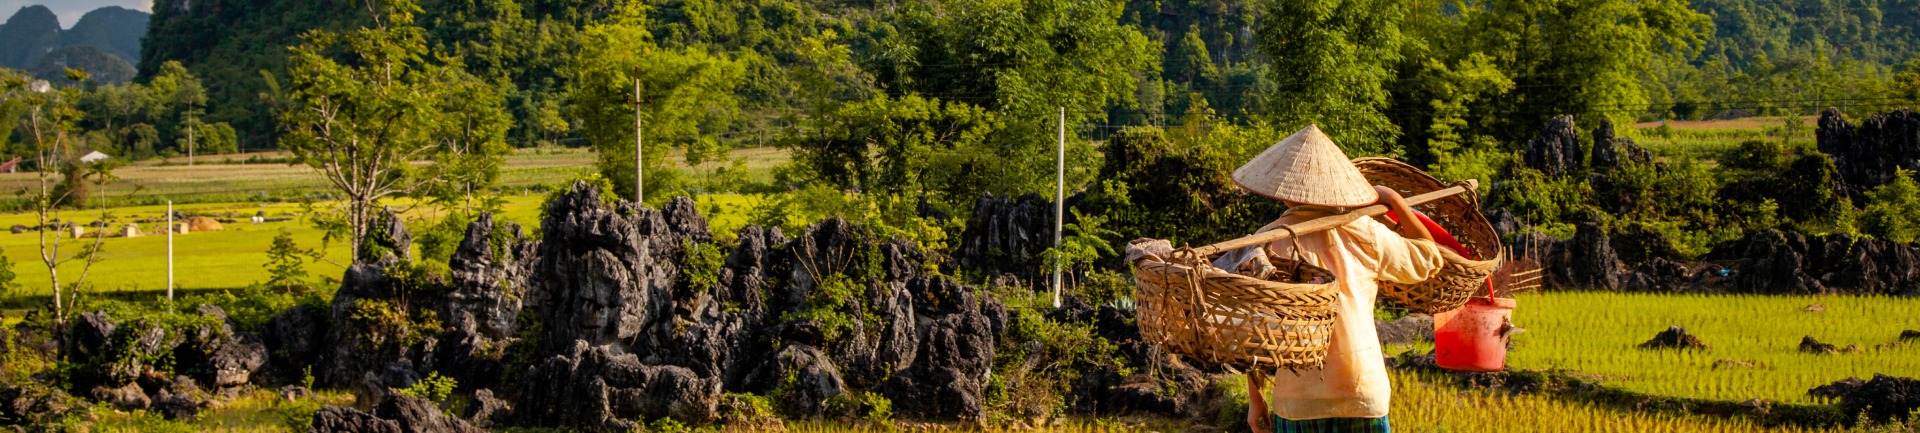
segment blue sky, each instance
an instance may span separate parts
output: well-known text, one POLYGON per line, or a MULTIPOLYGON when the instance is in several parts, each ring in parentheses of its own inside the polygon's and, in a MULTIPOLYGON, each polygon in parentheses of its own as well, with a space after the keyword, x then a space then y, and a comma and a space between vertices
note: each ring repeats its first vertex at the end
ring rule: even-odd
POLYGON ((69 28, 87 12, 106 6, 115 6, 147 12, 151 12, 151 0, 0 0, 0 18, 0 22, 4 22, 5 17, 10 17, 21 8, 38 4, 48 6, 58 17, 62 28, 69 28))

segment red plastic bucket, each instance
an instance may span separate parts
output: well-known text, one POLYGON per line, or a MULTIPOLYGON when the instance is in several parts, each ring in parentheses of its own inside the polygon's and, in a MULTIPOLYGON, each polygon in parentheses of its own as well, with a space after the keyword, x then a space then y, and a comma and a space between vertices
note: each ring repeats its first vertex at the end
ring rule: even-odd
POLYGON ((1504 361, 1509 334, 1513 327, 1510 320, 1511 314, 1517 304, 1514 299, 1500 298, 1474 297, 1459 309, 1434 315, 1435 327, 1435 355, 1437 365, 1442 368, 1459 371, 1501 371, 1505 369, 1504 361))

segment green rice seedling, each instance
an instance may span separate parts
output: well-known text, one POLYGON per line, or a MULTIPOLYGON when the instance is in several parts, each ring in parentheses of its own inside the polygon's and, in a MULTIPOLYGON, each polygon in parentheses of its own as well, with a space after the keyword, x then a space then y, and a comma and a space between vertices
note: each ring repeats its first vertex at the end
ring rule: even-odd
POLYGON ((1771 432, 1797 432, 1820 431, 1788 427, 1763 427, 1741 418, 1723 418, 1626 412, 1539 396, 1512 395, 1504 393, 1460 390, 1443 384, 1445 379, 1422 380, 1418 374, 1394 372, 1391 420, 1395 431, 1467 433, 1486 432, 1677 432, 1702 433, 1771 432))
POLYGON ((1604 383, 1651 394, 1729 400, 1760 398, 1783 402, 1820 403, 1805 393, 1810 388, 1850 377, 1868 378, 1876 373, 1908 375, 1920 370, 1920 347, 1897 342, 1902 329, 1920 329, 1920 299, 1887 297, 1634 294, 1603 292, 1551 292, 1520 296, 1513 321, 1527 332, 1514 336, 1507 363, 1513 369, 1568 369, 1601 376, 1604 383), (1706 350, 1642 349, 1634 347, 1671 326, 1681 326, 1710 346, 1706 350), (1856 345, 1858 350, 1831 354, 1812 354, 1798 351, 1802 337, 1808 337, 1843 348, 1856 345), (1818 303, 1825 311, 1803 311, 1818 303))

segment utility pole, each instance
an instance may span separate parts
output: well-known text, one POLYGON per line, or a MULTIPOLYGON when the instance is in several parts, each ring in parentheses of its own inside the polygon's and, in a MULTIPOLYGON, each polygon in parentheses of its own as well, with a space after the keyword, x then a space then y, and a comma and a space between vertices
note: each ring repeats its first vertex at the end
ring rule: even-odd
POLYGON ((1054 247, 1056 254, 1052 281, 1053 287, 1053 307, 1058 308, 1061 304, 1061 295, 1063 284, 1061 259, 1058 255, 1061 245, 1064 209, 1064 147, 1065 143, 1064 106, 1059 109, 1059 128, 1056 165, 1056 222, 1054 234, 1054 247))
POLYGON ((634 201, 636 205, 644 202, 643 137, 643 115, 641 105, 643 101, 641 82, 639 75, 639 68, 636 66, 634 77, 634 93, 630 104, 634 105, 636 145, 635 150, 636 192, 634 201))
POLYGON ((167 233, 167 286, 166 288, 169 305, 173 303, 174 275, 174 252, 173 239, 174 227, 173 216, 174 214, 173 205, 169 199, 167 210, 167 225, 165 229, 167 233))
POLYGON ((189 113, 190 119, 188 123, 189 166, 194 165, 195 130, 196 128, 197 117, 193 117, 191 111, 189 113))

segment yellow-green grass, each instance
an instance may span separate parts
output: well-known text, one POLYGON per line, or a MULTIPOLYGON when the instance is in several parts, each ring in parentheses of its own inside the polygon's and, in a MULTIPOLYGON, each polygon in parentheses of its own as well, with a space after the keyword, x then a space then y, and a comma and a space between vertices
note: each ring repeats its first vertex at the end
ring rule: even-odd
POLYGON ((1877 346, 1897 342, 1902 329, 1920 329, 1920 299, 1883 297, 1634 294, 1603 292, 1551 292, 1519 296, 1513 322, 1527 331, 1514 337, 1508 359, 1509 369, 1567 369, 1603 376, 1605 384, 1657 395, 1732 400, 1760 398, 1783 402, 1820 403, 1805 394, 1811 387, 1850 377, 1868 378, 1876 373, 1908 375, 1920 370, 1920 344, 1877 346), (1671 326, 1681 326, 1710 346, 1709 350, 1641 349, 1634 347, 1671 326), (1859 345, 1859 352, 1821 355, 1798 352, 1798 344, 1805 335, 1836 346, 1859 345), (1719 359, 1753 363, 1756 368, 1713 366, 1719 359), (1801 311, 1815 302, 1826 307, 1824 312, 1801 311))
MULTIPOLYGON (((259 210, 279 218, 303 211, 297 204, 226 203, 175 206, 178 211, 202 214, 233 213, 238 222, 225 225, 224 230, 188 233, 173 236, 175 288, 184 291, 239 288, 269 279, 266 252, 281 228, 287 229, 301 249, 321 247, 322 233, 299 219, 255 225, 247 220, 259 210)), ((87 274, 86 293, 143 292, 159 295, 165 292, 167 275, 167 236, 163 233, 133 238, 109 237, 102 242, 100 259, 87 274)), ((41 235, 33 230, 18 235, 0 231, 0 247, 13 265, 19 287, 5 297, 11 300, 28 298, 41 299, 53 293, 48 271, 40 257, 41 235)), ((92 245, 93 238, 73 238, 48 231, 45 238, 60 240, 60 275, 63 286, 73 283, 87 264, 70 258, 92 245)), ((537 227, 541 196, 509 196, 500 218, 526 226, 530 236, 537 227)), ((117 233, 128 221, 163 218, 165 206, 135 206, 110 209, 111 219, 119 222, 106 230, 117 233)), ((324 261, 306 265, 312 279, 338 278, 344 269, 324 261)), ((0 227, 37 224, 36 215, 29 213, 0 214, 0 227)), ((61 219, 83 224, 101 219, 99 211, 65 211, 60 214, 61 219)), ((348 244, 335 241, 325 252, 334 262, 345 263, 350 253, 348 244)), ((405 218, 418 219, 436 218, 440 211, 429 207, 416 207, 405 218)), ((140 223, 143 232, 158 232, 163 223, 140 223)))
POLYGON ((309 418, 313 411, 325 405, 346 405, 354 403, 354 396, 343 391, 319 391, 298 402, 288 402, 269 390, 258 389, 227 401, 220 408, 202 411, 199 416, 187 421, 165 421, 155 412, 148 410, 128 412, 97 406, 90 409, 90 417, 97 418, 86 431, 119 433, 124 432, 208 432, 231 433, 278 433, 305 430, 291 428, 288 421, 289 415, 296 419, 309 418))
POLYGON ((1480 432, 1685 432, 1689 433, 1778 432, 1824 431, 1785 427, 1762 427, 1742 418, 1710 418, 1701 416, 1626 412, 1548 397, 1527 395, 1516 396, 1501 392, 1462 390, 1445 385, 1446 379, 1424 380, 1415 373, 1395 371, 1393 375, 1393 396, 1391 400, 1390 418, 1394 431, 1467 433, 1480 432))
MULTIPOLYGON (((1741 418, 1720 418, 1686 415, 1627 412, 1543 396, 1464 390, 1441 384, 1451 380, 1443 378, 1429 379, 1417 373, 1394 371, 1391 375, 1393 393, 1390 402, 1390 420, 1395 431, 1464 433, 1549 432, 1609 432, 1628 433, 1651 432, 1722 433, 1762 432, 1781 433, 1823 431, 1788 427, 1763 427, 1741 418)), ((1090 432, 1182 431, 1181 426, 1131 423, 1125 420, 1099 419, 1077 419, 1041 431, 1090 432)), ((843 433, 887 430, 871 426, 795 422, 787 424, 788 431, 794 433, 843 433)), ((1185 430, 1218 431, 1211 428, 1189 427, 1185 430)), ((1240 382, 1240 376, 1231 376, 1221 380, 1240 382)))
MULTIPOLYGON (((107 206, 159 203, 168 200, 205 203, 256 200, 263 198, 284 199, 310 193, 330 191, 330 187, 316 170, 308 166, 266 161, 283 160, 289 156, 284 152, 262 152, 245 154, 202 156, 192 165, 185 165, 185 158, 143 161, 116 169, 113 174, 120 179, 106 186, 107 206)), ((519 149, 505 157, 498 184, 507 194, 516 194, 537 185, 555 185, 594 170, 596 154, 586 149, 553 147, 519 149)), ((757 182, 771 181, 771 168, 790 160, 788 151, 776 148, 752 148, 732 151, 732 157, 746 159, 746 179, 757 182)), ((0 173, 0 192, 39 188, 36 172, 0 173)), ((705 176, 728 163, 709 162, 696 167, 686 165, 678 152, 667 159, 689 176, 705 176)))
MULTIPOLYGON (((1686 432, 1690 433, 1791 432, 1821 431, 1787 427, 1763 428, 1745 420, 1680 415, 1625 412, 1538 396, 1523 396, 1462 390, 1428 381, 1416 373, 1394 372, 1391 420, 1395 431, 1468 433, 1481 432, 1686 432)), ((289 403, 268 391, 258 390, 227 402, 220 408, 206 411, 191 421, 165 422, 149 411, 121 412, 98 406, 91 410, 98 420, 92 423, 92 431, 111 432, 172 431, 218 432, 287 432, 286 414, 297 411, 310 411, 322 404, 352 404, 354 396, 340 391, 322 391, 308 401, 299 404, 289 403)), ((1166 420, 1095 419, 1075 418, 1039 431, 1084 432, 1177 431, 1194 429, 1166 420)), ((872 424, 825 423, 801 420, 786 423, 787 431, 795 433, 832 433, 901 430, 872 424)), ((973 427, 958 425, 927 425, 935 430, 972 431, 973 427)), ((988 431, 1001 430, 1003 426, 992 426, 988 431)), ((1232 376, 1222 380, 1239 380, 1232 376)))
MULTIPOLYGON (((323 234, 300 219, 255 225, 247 219, 261 210, 274 217, 289 217, 304 210, 298 205, 285 203, 217 203, 174 206, 177 211, 206 215, 223 215, 230 212, 237 221, 220 231, 196 232, 174 236, 174 280, 177 291, 233 289, 268 280, 267 252, 279 229, 286 228, 301 248, 318 248, 323 234)), ((159 296, 166 290, 167 237, 163 234, 133 238, 111 237, 104 239, 99 260, 88 273, 86 291, 93 294, 139 292, 159 296)), ((39 256, 41 236, 32 230, 18 235, 0 230, 0 248, 13 264, 19 288, 0 299, 0 304, 20 308, 19 299, 44 299, 52 293, 50 276, 39 256)), ((746 224, 757 197, 732 194, 701 195, 695 199, 716 235, 730 237, 746 224)), ((499 218, 522 225, 530 237, 538 230, 543 195, 506 196, 499 218)), ((47 240, 59 239, 62 262, 59 268, 63 286, 74 281, 86 264, 69 258, 92 245, 93 238, 73 239, 49 231, 47 240)), ((165 206, 129 206, 109 209, 112 221, 120 221, 107 230, 116 233, 129 221, 164 218, 165 206)), ((411 206, 409 200, 392 201, 396 208, 412 210, 402 217, 419 220, 438 219, 446 211, 430 206, 411 206)), ((312 279, 339 278, 344 269, 324 261, 306 265, 312 279)), ((0 228, 37 224, 37 215, 30 213, 0 213, 0 228)), ((102 219, 99 211, 62 211, 57 217, 83 224, 102 219)), ((327 249, 327 257, 342 264, 351 253, 347 244, 336 242, 327 249)), ((157 232, 162 223, 140 223, 143 232, 157 232)))

